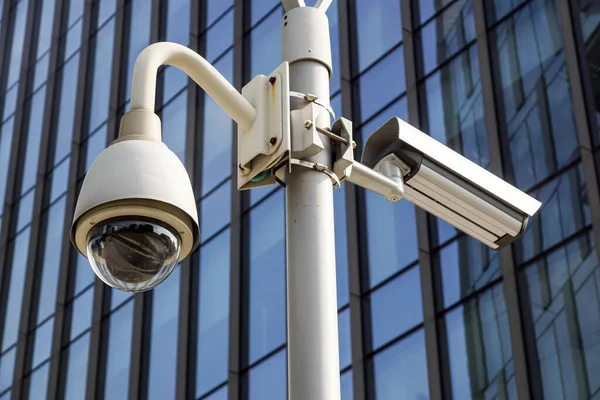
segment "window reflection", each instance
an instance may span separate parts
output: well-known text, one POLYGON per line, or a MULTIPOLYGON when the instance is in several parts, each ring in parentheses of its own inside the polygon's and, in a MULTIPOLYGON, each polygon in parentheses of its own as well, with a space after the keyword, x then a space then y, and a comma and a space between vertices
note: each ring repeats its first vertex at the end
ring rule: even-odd
POLYGON ((250 13, 251 17, 251 25, 253 25, 263 18, 267 13, 281 2, 277 0, 248 0, 251 5, 250 13))
POLYGON ((35 332, 34 347, 33 351, 32 366, 34 368, 50 357, 54 324, 54 318, 50 318, 49 320, 37 328, 35 332))
MULTIPOLYGON (((329 22, 329 27, 331 46, 332 65, 333 73, 330 82, 330 93, 332 94, 339 90, 341 86, 339 43, 338 11, 338 0, 333 0, 328 9, 327 14, 329 22)), ((336 111, 336 116, 340 115, 336 111)))
POLYGON ((58 164, 71 150, 71 146, 75 113, 75 108, 77 85, 77 79, 71 78, 78 76, 78 72, 80 56, 77 54, 64 65, 59 73, 62 77, 61 82, 60 97, 58 117, 58 123, 56 127, 55 134, 56 141, 54 159, 54 165, 58 164))
POLYGON ((43 4, 41 11, 41 15, 39 25, 39 29, 37 47, 37 53, 36 60, 43 54, 50 49, 53 28, 54 16, 55 1, 49 0, 42 0, 43 4))
POLYGON ((102 123, 108 119, 109 106, 110 86, 107 82, 111 82, 111 78, 113 54, 114 38, 115 19, 114 17, 96 33, 95 42, 95 55, 94 59, 91 104, 89 108, 90 115, 88 132, 92 132, 102 123))
POLYGON ((369 281, 365 288, 373 287, 394 273, 399 271, 414 261, 418 258, 418 250, 416 230, 415 206, 406 200, 398 203, 390 203, 382 196, 373 192, 365 191, 366 215, 366 234, 368 249, 369 268, 368 273, 369 281))
POLYGON ((207 24, 209 25, 226 11, 228 8, 233 6, 234 2, 233 0, 207 0, 207 24))
MULTIPOLYGON (((2 351, 4 351, 17 342, 19 331, 19 323, 21 312, 24 285, 25 283, 25 274, 27 263, 27 256, 29 247, 30 231, 29 227, 20 233, 9 245, 12 249, 12 265, 9 267, 11 271, 8 297, 5 310, 4 329, 2 343, 2 351)), ((3 368, 1 364, 0 368, 3 368)))
POLYGON ((423 103, 421 107, 423 125, 424 130, 437 140, 463 155, 467 158, 485 168, 489 168, 488 144, 484 125, 481 83, 479 77, 479 67, 477 59, 477 47, 473 46, 425 81, 421 88, 423 103))
POLYGON ((227 230, 200 248, 198 316, 198 342, 196 376, 196 397, 200 396, 228 379, 229 297, 230 243, 230 231, 227 230))
POLYGON ((366 301, 371 319, 371 338, 370 349, 377 349, 419 324, 423 321, 419 267, 415 266, 390 282, 373 292, 366 301))
MULTIPOLYGON (((14 123, 14 117, 12 117, 2 125, 0 131, 0 204, 4 204, 5 202, 6 189, 8 176, 8 167, 10 162, 14 123)), ((2 211, 0 213, 2 213, 4 207, 2 207, 2 211)))
POLYGON ((447 333, 447 347, 453 398, 457 399, 478 398, 495 398, 496 392, 506 393, 514 390, 507 387, 515 384, 512 363, 512 356, 507 313, 503 293, 503 286, 499 284, 479 295, 474 299, 449 312, 445 318, 445 325, 447 333))
POLYGON ((151 24, 148 22, 151 21, 152 2, 145 0, 131 0, 131 19, 129 27, 129 37, 127 63, 127 74, 125 77, 125 96, 129 99, 131 88, 131 82, 134 64, 139 54, 150 42, 150 30, 151 24))
POLYGON ((21 195, 35 185, 38 177, 38 162, 40 154, 40 150, 44 109, 45 104, 46 86, 35 93, 31 99, 29 106, 31 107, 30 111, 29 120, 26 143, 26 151, 21 173, 22 178, 21 189, 21 195))
POLYGON ((228 387, 226 386, 208 396, 203 398, 203 400, 228 400, 228 387))
POLYGON ((232 190, 231 185, 231 180, 228 181, 202 200, 200 208, 200 230, 203 241, 208 240, 216 233, 230 222, 231 216, 231 194, 232 190))
POLYGON ((51 187, 50 194, 49 203, 53 203, 55 201, 63 194, 67 191, 68 178, 70 163, 70 157, 66 157, 58 166, 56 166, 47 179, 51 180, 51 187))
POLYGON ((501 19, 509 14, 513 10, 522 3, 524 3, 528 0, 486 0, 487 20, 489 24, 493 23, 501 19))
MULTIPOLYGON (((189 44, 190 30, 190 24, 191 4, 190 0, 166 0, 166 41, 173 42, 186 46, 189 44)), ((172 98, 180 90, 187 85, 188 81, 187 75, 181 71, 175 68, 167 67, 164 74, 164 89, 163 98, 165 102, 172 98)))
POLYGON ((277 400, 287 398, 287 365, 286 350, 284 349, 251 369, 247 376, 247 386, 248 400, 277 400))
POLYGON ((577 143, 566 70, 565 57, 562 47, 557 11, 553 1, 536 0, 522 9, 495 30, 493 37, 493 48, 497 54, 496 71, 498 80, 502 90, 498 91, 500 97, 499 102, 504 106, 504 117, 508 132, 511 161, 516 185, 525 191, 574 159, 578 154, 577 143))
POLYGON ((73 339, 82 333, 90 327, 92 322, 93 303, 94 295, 94 288, 90 287, 87 291, 83 293, 79 296, 68 306, 71 313, 71 319, 70 338, 73 339))
POLYGON ((247 320, 248 344, 248 362, 252 363, 286 341, 285 266, 285 248, 284 231, 285 227, 284 192, 280 190, 250 212, 248 219, 250 228, 249 241, 249 256, 250 260, 247 273, 248 291, 249 295, 247 309, 249 313, 247 320))
POLYGON ((66 368, 65 387, 65 400, 79 400, 84 398, 86 388, 89 346, 90 334, 88 333, 70 345, 66 352, 68 352, 68 360, 66 368))
POLYGON ((109 319, 109 327, 106 372, 104 394, 106 399, 116 400, 128 398, 129 377, 130 365, 130 358, 132 335, 133 301, 132 301, 111 315, 109 319))
POLYGON ((28 399, 42 399, 46 398, 48 386, 49 369, 50 363, 46 363, 45 365, 36 370, 27 378, 25 378, 29 380, 29 388, 28 399))
MULTIPOLYGON (((233 135, 233 123, 230 116, 208 95, 204 95, 203 128, 202 132, 203 148, 201 161, 203 166, 202 171, 202 187, 201 194, 203 195, 213 188, 227 177, 231 175, 231 150, 233 135)), ((233 51, 230 51, 215 64, 215 68, 227 79, 232 83, 233 77, 233 51)))
POLYGON ((22 0, 14 6, 11 11, 10 10, 14 23, 12 38, 11 52, 9 60, 6 87, 10 87, 13 84, 18 81, 22 65, 23 52, 27 15, 29 0, 22 0))
POLYGON ((371 119, 360 128, 360 133, 359 137, 355 138, 362 149, 364 145, 368 137, 372 134, 386 122, 393 117, 398 117, 405 121, 408 121, 408 114, 406 101, 406 97, 403 97, 383 110, 377 112, 379 113, 371 119))
POLYGON ((185 158, 187 125, 187 92, 184 92, 175 99, 166 105, 161 112, 161 117, 163 129, 163 141, 168 148, 177 155, 182 162, 185 162, 185 158))
POLYGON ((340 382, 341 400, 353 400, 353 390, 352 371, 350 370, 341 375, 340 382))
POLYGON ((463 236, 446 246, 434 257, 434 265, 436 273, 441 275, 441 290, 443 294, 443 302, 440 306, 447 308, 489 283, 500 277, 500 268, 499 253, 489 248, 473 238, 467 236, 463 236))
MULTIPOLYGON (((250 60, 251 65, 250 74, 250 79, 259 74, 268 75, 281 63, 281 28, 282 8, 278 7, 275 11, 271 13, 268 17, 252 30, 250 34, 250 47, 251 51, 250 60)), ((256 0, 251 3, 256 3, 256 0)))
POLYGON ((345 305, 349 302, 348 260, 347 237, 346 214, 345 191, 343 187, 339 190, 334 190, 333 196, 334 198, 334 223, 336 266, 337 303, 339 308, 345 305))
POLYGON ((60 266, 60 261, 64 233, 64 229, 66 201, 66 195, 52 205, 45 216, 47 219, 46 230, 46 234, 44 246, 44 257, 41 262, 42 266, 41 277, 41 283, 39 288, 38 317, 37 319, 38 323, 54 313, 56 304, 56 295, 60 266))
POLYGON ((373 399, 381 400, 394 399, 412 399, 425 400, 429 398, 424 337, 422 329, 374 356, 371 367, 373 371, 374 380, 373 385, 373 399))
POLYGON ((148 399, 166 399, 175 397, 176 362, 178 331, 180 273, 182 268, 177 266, 169 277, 152 291, 152 320, 150 336, 150 343, 148 391, 148 399))
POLYGON ((515 257, 518 263, 522 263, 528 260, 580 230, 592 222, 586 194, 586 190, 581 168, 581 164, 568 170, 553 180, 530 194, 543 203, 539 212, 530 219, 527 229, 515 247, 515 257))
POLYGON ((401 45, 358 79, 358 83, 360 90, 360 121, 365 121, 377 111, 385 106, 390 102, 403 93, 406 89, 403 52, 401 45))
POLYGON ((472 5, 470 0, 459 0, 444 10, 441 14, 421 28, 418 37, 420 44, 418 48, 421 64, 420 72, 425 76, 445 60, 462 49, 469 43, 475 39, 475 30, 472 5))
POLYGON ((212 26, 210 27, 205 36, 205 44, 206 48, 205 53, 205 58, 211 62, 214 60, 233 44, 234 25, 234 11, 232 10, 228 12, 228 13, 212 26))
POLYGON ((600 389, 600 379, 598 373, 600 366, 600 343, 597 338, 600 327, 600 274, 593 234, 581 235, 527 268, 523 273, 527 283, 527 295, 537 342, 538 360, 544 394, 546 399, 579 398, 589 398, 596 395, 600 389))
POLYGON ((13 379, 15 358, 16 352, 16 348, 15 348, 3 354, 0 358, 0 392, 12 386, 13 379))
POLYGON ((350 365, 352 360, 351 349, 350 317, 350 312, 348 308, 343 311, 338 313, 338 331, 339 353, 339 361, 340 369, 343 369, 350 365))
POLYGON ((391 48, 402 40, 402 31, 400 1, 395 0, 357 0, 356 3, 358 61, 359 67, 359 72, 363 70, 391 48))

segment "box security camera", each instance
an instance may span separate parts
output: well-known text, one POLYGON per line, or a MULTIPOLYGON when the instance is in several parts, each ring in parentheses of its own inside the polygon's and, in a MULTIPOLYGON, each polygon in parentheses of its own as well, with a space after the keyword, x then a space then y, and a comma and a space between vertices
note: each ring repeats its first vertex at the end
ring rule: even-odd
POLYGON ((413 203, 494 249, 499 249, 511 243, 524 232, 529 218, 535 214, 541 206, 540 202, 412 126, 398 118, 392 118, 382 126, 367 139, 362 157, 362 163, 378 171, 382 163, 394 162, 401 168, 404 176, 404 197, 413 203))

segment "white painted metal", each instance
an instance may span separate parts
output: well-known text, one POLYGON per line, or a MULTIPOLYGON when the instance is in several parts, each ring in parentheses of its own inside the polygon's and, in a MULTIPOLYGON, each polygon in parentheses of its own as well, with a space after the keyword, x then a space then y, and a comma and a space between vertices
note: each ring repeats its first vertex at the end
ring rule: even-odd
POLYGON ((158 68, 163 65, 170 65, 181 69, 221 106, 242 129, 249 129, 255 120, 256 110, 212 65, 197 53, 186 47, 178 44, 167 42, 159 42, 146 47, 140 54, 135 62, 132 81, 130 110, 143 109, 154 112, 155 107, 156 80, 158 68))
MULTIPOLYGON (((288 383, 289 400, 319 399, 326 400, 340 400, 339 354, 337 312, 333 195, 332 183, 329 176, 324 173, 294 165, 286 180, 287 319, 288 383)), ((290 61, 290 90, 318 96, 319 101, 329 106, 330 53, 328 20, 323 12, 310 6, 290 9, 282 21, 282 47, 283 61, 290 61), (316 59, 297 55, 308 54, 312 48, 319 55, 316 59)), ((332 170, 330 138, 321 135, 324 150, 306 161, 319 163, 332 170)), ((316 126, 327 129, 330 125, 329 113, 322 111, 315 120, 316 126)), ((302 99, 292 99, 292 109, 302 109, 308 102, 302 99)), ((294 134, 291 141, 303 140, 294 134)), ((293 132, 302 132, 294 127, 293 132)))

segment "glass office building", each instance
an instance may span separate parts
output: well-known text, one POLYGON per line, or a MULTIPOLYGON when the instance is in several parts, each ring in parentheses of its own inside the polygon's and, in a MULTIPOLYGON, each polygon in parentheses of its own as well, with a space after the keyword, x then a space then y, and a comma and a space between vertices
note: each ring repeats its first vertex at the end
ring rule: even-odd
MULTIPOLYGON (((405 201, 393 205, 377 195, 346 185, 335 193, 340 358, 342 399, 600 399, 600 272, 595 244, 600 235, 600 0, 336 0, 328 11, 333 49, 332 104, 337 114, 353 120, 358 155, 366 137, 392 115, 402 118, 544 202, 522 239, 501 252, 494 252, 405 201)), ((127 110, 132 69, 137 54, 150 43, 165 40, 184 44, 204 55, 239 89, 257 73, 269 74, 280 62, 280 21, 284 12, 278 0, 0 0, 0 399, 226 399, 277 400, 287 398, 284 188, 274 187, 247 192, 236 191, 236 129, 226 114, 182 73, 168 67, 159 74, 157 110, 162 119, 166 144, 183 160, 193 180, 201 222, 202 246, 155 290, 135 296, 108 288, 96 279, 86 260, 72 248, 67 236, 78 190, 91 161, 117 136, 120 116, 127 110)))

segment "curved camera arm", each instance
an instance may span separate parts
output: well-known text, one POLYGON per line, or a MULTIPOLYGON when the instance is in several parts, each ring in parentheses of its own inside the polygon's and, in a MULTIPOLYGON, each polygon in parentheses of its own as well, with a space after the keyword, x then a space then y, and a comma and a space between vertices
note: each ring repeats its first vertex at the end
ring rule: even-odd
POLYGON ((150 111, 154 114, 155 102, 157 70, 162 65, 170 65, 183 71, 223 108, 243 130, 248 130, 256 118, 256 109, 206 60, 196 52, 184 46, 169 42, 159 42, 146 47, 139 55, 135 62, 132 80, 130 110, 140 109, 150 111))

